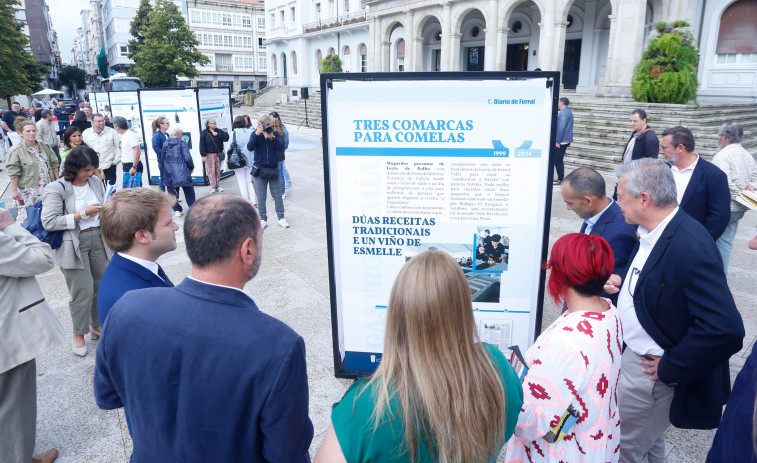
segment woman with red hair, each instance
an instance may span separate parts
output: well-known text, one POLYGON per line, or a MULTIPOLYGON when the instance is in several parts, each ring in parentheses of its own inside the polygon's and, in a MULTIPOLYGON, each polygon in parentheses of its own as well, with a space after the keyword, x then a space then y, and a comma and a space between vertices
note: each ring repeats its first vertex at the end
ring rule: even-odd
POLYGON ((617 390, 620 371, 623 338, 620 317, 609 299, 602 298, 603 287, 613 270, 613 256, 609 244, 599 236, 574 233, 562 237, 554 244, 547 268, 551 269, 548 285, 549 294, 559 306, 566 306, 567 310, 545 330, 527 352, 524 359, 529 369, 523 379, 524 401, 515 432, 507 447, 507 462, 619 462, 620 424, 617 402, 617 390))

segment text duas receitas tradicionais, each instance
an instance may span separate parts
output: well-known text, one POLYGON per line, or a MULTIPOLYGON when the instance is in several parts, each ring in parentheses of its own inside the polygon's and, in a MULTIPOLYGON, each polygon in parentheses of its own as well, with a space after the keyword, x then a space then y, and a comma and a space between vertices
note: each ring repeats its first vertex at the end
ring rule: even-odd
POLYGON ((435 218, 376 216, 352 216, 353 242, 353 253, 360 255, 402 256, 402 246, 418 246, 422 243, 420 237, 430 237, 430 228, 437 224, 435 218))

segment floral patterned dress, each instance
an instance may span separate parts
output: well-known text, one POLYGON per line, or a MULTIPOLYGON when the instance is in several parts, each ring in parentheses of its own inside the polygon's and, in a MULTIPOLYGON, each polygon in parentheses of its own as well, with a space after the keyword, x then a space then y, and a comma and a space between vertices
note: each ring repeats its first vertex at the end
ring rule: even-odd
POLYGON ((23 223, 27 217, 25 207, 41 201, 44 189, 53 179, 46 157, 39 144, 35 148, 27 145, 27 149, 34 154, 39 166, 38 187, 28 188, 18 188, 19 195, 24 204, 23 207, 18 207, 17 223, 23 223))
POLYGON ((544 331, 524 357, 530 368, 523 380, 524 401, 515 431, 507 446, 506 462, 515 463, 554 462, 576 463, 583 462, 619 462, 620 423, 617 392, 621 365, 622 327, 616 308, 611 305, 609 310, 602 312, 566 312, 544 331), (550 444, 543 438, 558 422, 570 405, 576 410, 580 417, 563 439, 550 444))

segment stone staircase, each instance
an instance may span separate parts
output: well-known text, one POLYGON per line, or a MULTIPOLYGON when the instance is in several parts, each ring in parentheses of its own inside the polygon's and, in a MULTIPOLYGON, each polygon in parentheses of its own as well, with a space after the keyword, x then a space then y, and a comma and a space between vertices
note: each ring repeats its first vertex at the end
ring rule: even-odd
POLYGON ((649 125, 654 128, 660 138, 663 131, 667 128, 679 125, 687 127, 694 133, 697 152, 708 160, 718 151, 718 131, 723 122, 738 121, 744 128, 744 147, 757 156, 757 104, 725 104, 709 103, 702 106, 641 103, 635 102, 631 98, 611 97, 601 97, 567 93, 563 95, 570 99, 570 107, 574 115, 574 141, 568 149, 565 156, 566 171, 583 166, 592 167, 604 173, 611 173, 619 163, 624 149, 632 131, 629 120, 631 111, 637 108, 644 109, 647 113, 649 125))
MULTIPOLYGON (((254 107, 247 107, 248 110, 255 114, 274 111, 278 112, 284 124, 288 126, 299 126, 305 118, 305 100, 299 99, 284 104, 264 105, 266 106, 256 104, 254 107)), ((320 130, 322 124, 321 111, 321 94, 319 90, 318 92, 312 92, 307 102, 307 114, 310 125, 320 130)))

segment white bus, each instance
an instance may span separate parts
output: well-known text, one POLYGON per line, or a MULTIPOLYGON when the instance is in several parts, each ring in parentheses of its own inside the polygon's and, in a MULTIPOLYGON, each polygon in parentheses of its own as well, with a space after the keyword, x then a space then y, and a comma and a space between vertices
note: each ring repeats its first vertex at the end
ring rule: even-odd
POLYGON ((110 78, 102 80, 103 91, 134 91, 145 87, 143 83, 139 78, 127 76, 126 74, 121 73, 112 75, 110 78))

